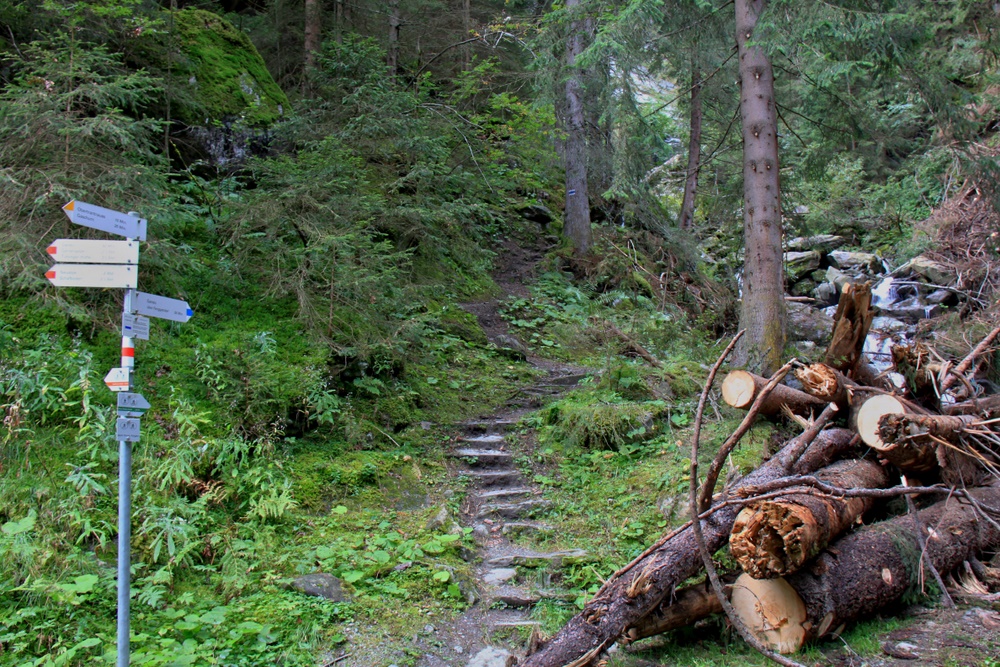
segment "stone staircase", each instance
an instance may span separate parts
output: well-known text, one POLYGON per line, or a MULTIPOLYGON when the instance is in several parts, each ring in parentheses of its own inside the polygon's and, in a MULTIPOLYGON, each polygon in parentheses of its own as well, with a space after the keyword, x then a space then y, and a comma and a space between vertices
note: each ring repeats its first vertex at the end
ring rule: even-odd
POLYGON ((531 610, 540 600, 548 598, 569 599, 570 594, 551 585, 561 567, 585 560, 588 556, 583 550, 540 552, 518 545, 526 536, 552 532, 554 528, 541 519, 552 503, 542 498, 542 490, 525 476, 516 460, 513 430, 520 416, 575 386, 585 375, 551 372, 549 378, 520 392, 509 404, 511 411, 491 418, 459 424, 462 433, 451 453, 461 474, 470 478, 468 495, 462 511, 462 522, 471 526, 480 550, 481 562, 477 572, 481 596, 477 605, 481 609, 485 640, 508 629, 539 626, 530 616, 531 610))

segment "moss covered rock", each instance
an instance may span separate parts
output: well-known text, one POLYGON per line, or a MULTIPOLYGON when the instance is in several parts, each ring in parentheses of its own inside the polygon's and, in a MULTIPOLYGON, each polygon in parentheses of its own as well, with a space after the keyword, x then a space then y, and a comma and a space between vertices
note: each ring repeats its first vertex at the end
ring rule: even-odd
POLYGON ((275 82, 267 69, 264 61, 247 35, 237 29, 223 17, 197 8, 173 12, 167 23, 167 30, 156 37, 158 42, 149 55, 159 69, 169 73, 174 100, 173 116, 191 125, 206 125, 213 121, 221 121, 239 118, 251 125, 267 125, 279 119, 288 105, 287 97, 275 82))

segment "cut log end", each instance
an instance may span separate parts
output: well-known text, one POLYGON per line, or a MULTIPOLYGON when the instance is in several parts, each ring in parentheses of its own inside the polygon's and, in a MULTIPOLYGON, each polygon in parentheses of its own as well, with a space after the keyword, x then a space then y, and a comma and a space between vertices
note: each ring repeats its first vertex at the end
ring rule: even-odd
POLYGON ((880 421, 883 416, 891 414, 904 414, 907 410, 899 399, 890 395, 880 394, 869 398, 863 403, 858 411, 856 420, 858 432, 864 443, 879 451, 887 448, 887 444, 882 440, 879 430, 880 421))
POLYGON ((796 571, 814 554, 809 545, 820 544, 816 520, 808 510, 798 505, 775 502, 768 502, 745 508, 738 515, 730 537, 730 546, 732 554, 745 572, 756 579, 774 578, 796 571))
POLYGON ((748 408, 754 400, 757 390, 753 375, 745 370, 737 370, 728 374, 722 384, 722 395, 725 402, 733 407, 741 409, 748 408))
POLYGON ((807 633, 803 625, 806 621, 806 610, 804 602, 795 590, 783 579, 757 580, 744 573, 739 577, 734 585, 731 601, 738 617, 757 638, 767 647, 782 654, 794 653, 800 649, 806 639, 807 633))

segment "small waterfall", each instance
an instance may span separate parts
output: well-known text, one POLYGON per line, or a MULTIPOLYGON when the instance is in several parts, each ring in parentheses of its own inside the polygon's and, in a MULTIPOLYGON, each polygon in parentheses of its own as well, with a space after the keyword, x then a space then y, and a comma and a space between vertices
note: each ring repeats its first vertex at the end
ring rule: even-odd
POLYGON ((871 291, 872 297, 872 306, 876 308, 884 310, 888 308, 899 300, 899 292, 895 277, 887 276, 880 281, 871 291))

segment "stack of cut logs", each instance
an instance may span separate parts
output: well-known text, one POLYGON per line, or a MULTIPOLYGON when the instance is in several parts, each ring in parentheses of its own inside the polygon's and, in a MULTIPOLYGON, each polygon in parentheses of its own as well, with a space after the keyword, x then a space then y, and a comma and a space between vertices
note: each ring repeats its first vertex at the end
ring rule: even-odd
POLYGON ((756 470, 717 493, 710 473, 699 507, 702 537, 697 540, 689 524, 667 535, 631 563, 614 574, 581 613, 525 660, 524 667, 555 667, 592 664, 613 641, 632 641, 685 626, 727 608, 765 648, 791 654, 811 639, 836 637, 848 623, 899 604, 907 593, 936 591, 950 604, 949 594, 1000 583, 1000 570, 986 566, 978 559, 1000 549, 1000 395, 981 395, 976 377, 1000 334, 998 326, 958 363, 939 358, 931 348, 916 343, 893 351, 895 370, 905 378, 905 387, 898 387, 870 367, 861 350, 872 319, 868 285, 847 285, 838 307, 833 338, 822 363, 799 364, 794 373, 801 390, 737 369, 722 382, 722 397, 729 405, 773 418, 791 418, 806 429, 756 470), (724 575, 718 592, 706 583, 677 588, 704 567, 702 558, 726 545, 743 572, 724 575), (835 418, 843 424, 826 427, 835 418))

